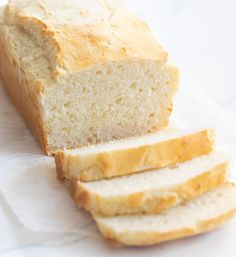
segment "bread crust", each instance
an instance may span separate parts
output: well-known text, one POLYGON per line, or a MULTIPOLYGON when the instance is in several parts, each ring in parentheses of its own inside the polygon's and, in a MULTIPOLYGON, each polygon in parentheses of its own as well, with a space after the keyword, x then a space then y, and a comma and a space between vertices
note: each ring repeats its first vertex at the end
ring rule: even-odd
POLYGON ((15 56, 8 53, 7 49, 11 48, 12 53, 14 51, 14 47, 13 42, 9 41, 5 41, 0 35, 0 78, 2 79, 5 89, 11 100, 14 104, 17 110, 21 115, 30 129, 32 133, 37 139, 40 144, 47 154, 51 154, 50 150, 48 149, 47 138, 42 116, 41 112, 39 108, 39 99, 41 92, 42 88, 42 84, 38 81, 34 81, 34 83, 30 85, 25 73, 18 64, 15 56), (30 87, 35 88, 31 91, 30 87))
MULTIPOLYGON (((135 58, 155 60, 159 62, 166 62, 168 56, 157 41, 151 32, 147 24, 138 18, 120 1, 104 1, 92 0, 89 6, 86 4, 87 0, 77 1, 66 5, 64 1, 57 1, 53 0, 47 1, 28 1, 26 6, 24 0, 12 0, 7 4, 6 13, 9 22, 14 23, 24 28, 29 26, 33 27, 39 31, 42 38, 52 45, 53 50, 50 62, 51 64, 52 74, 55 78, 62 75, 66 72, 76 72, 90 66, 115 60, 121 60, 135 58)), ((32 37, 36 36, 30 31, 28 31, 32 37)))
POLYGON ((213 129, 205 129, 174 139, 150 145, 145 145, 140 147, 117 150, 118 151, 91 154, 88 156, 71 155, 65 151, 57 151, 55 156, 58 178, 61 179, 77 179, 83 181, 89 181, 123 175, 145 170, 164 167, 174 165, 180 162, 187 161, 202 155, 210 153, 214 148, 214 142, 215 134, 213 129))
POLYGON ((72 196, 78 206, 83 207, 89 211, 97 213, 104 216, 112 216, 121 214, 142 213, 160 213, 171 207, 180 203, 194 198, 219 186, 223 184, 227 178, 228 162, 225 161, 197 176, 184 182, 180 185, 178 184, 160 191, 156 191, 152 187, 152 189, 132 194, 117 196, 104 196, 97 194, 86 188, 86 184, 79 181, 74 181, 72 184, 72 196))
MULTIPOLYGON (((189 227, 184 228, 174 231, 159 233, 161 232, 149 232, 139 231, 129 232, 131 231, 120 232, 116 231, 102 222, 96 214, 92 214, 95 220, 101 233, 104 237, 106 239, 117 244, 129 246, 144 246, 158 244, 163 242, 186 237, 192 236, 210 231, 218 228, 222 226, 236 215, 236 208, 234 208, 222 214, 211 219, 202 220, 198 221, 196 225, 189 227)), ((224 186, 229 187, 235 186, 229 183, 224 186)))

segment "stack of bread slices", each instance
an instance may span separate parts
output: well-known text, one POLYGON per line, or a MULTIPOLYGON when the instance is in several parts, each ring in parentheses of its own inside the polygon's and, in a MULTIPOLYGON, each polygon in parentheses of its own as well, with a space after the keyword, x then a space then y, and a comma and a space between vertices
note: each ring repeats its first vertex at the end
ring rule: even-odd
POLYGON ((236 214, 236 189, 234 185, 227 181, 228 167, 228 161, 224 154, 216 151, 214 130, 207 128, 179 130, 170 129, 139 137, 113 141, 108 143, 90 146, 74 150, 58 150, 55 155, 58 177, 63 180, 69 181, 72 189, 72 195, 77 205, 84 208, 90 212, 95 220, 102 235, 108 239, 126 245, 148 245, 155 244, 165 241, 193 235, 209 231, 222 225, 236 214))

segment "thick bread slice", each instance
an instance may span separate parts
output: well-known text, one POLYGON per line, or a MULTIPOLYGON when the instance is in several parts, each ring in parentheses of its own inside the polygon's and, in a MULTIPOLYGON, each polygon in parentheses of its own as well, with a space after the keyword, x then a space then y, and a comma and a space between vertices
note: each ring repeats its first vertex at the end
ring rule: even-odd
POLYGON ((130 138, 125 140, 115 141, 105 144, 96 145, 75 150, 71 150, 57 151, 55 155, 58 177, 62 179, 78 179, 82 181, 89 181, 116 176, 128 174, 144 170, 163 167, 190 160, 201 155, 210 153, 214 147, 214 130, 210 129, 192 129, 188 130, 165 131, 151 134, 135 138, 130 138))
POLYGON ((209 231, 217 228, 221 226, 236 214, 236 187, 232 184, 228 183, 201 196, 183 204, 172 208, 161 214, 142 214, 108 217, 104 217, 93 214, 93 216, 103 236, 108 239, 125 245, 135 245, 139 246, 156 244, 161 242, 193 235, 209 231))
POLYGON ((0 76, 9 95, 35 136, 48 154, 53 154, 55 150, 65 147, 72 148, 133 136, 137 136, 165 128, 168 124, 169 117, 172 111, 172 102, 178 86, 179 74, 178 69, 168 61, 168 53, 164 51, 151 32, 147 24, 137 17, 119 0, 28 0, 10 0, 6 5, 0 19, 0 76))
POLYGON ((78 205, 83 207, 92 212, 100 213, 101 215, 110 216, 119 214, 140 213, 159 213, 169 208, 174 205, 193 198, 206 192, 224 183, 227 176, 227 161, 224 155, 216 152, 209 155, 199 157, 187 162, 179 164, 175 167, 171 168, 165 168, 158 170, 148 171, 136 174, 103 180, 88 182, 74 181, 73 186, 72 195, 78 205))

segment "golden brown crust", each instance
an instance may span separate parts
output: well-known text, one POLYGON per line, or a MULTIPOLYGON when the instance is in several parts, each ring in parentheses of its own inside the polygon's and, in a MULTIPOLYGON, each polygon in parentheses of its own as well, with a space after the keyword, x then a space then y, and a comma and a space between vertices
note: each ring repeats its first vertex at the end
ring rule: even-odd
POLYGON ((106 216, 112 216, 120 214, 140 213, 159 213, 181 202, 192 199, 223 184, 227 176, 227 169, 228 165, 226 161, 208 170, 207 170, 202 174, 184 182, 180 185, 176 185, 158 192, 153 189, 132 194, 117 196, 106 196, 99 195, 86 188, 86 184, 79 181, 75 182, 73 186, 72 196, 78 205, 83 207, 89 211, 97 213, 106 216))
POLYGON ((190 160, 196 157, 210 153, 214 148, 214 130, 210 129, 204 129, 191 134, 186 135, 179 138, 157 143, 152 145, 146 145, 139 147, 110 152, 100 153, 92 155, 92 154, 86 157, 75 156, 63 151, 57 151, 55 155, 57 166, 57 173, 60 178, 65 178, 69 179, 76 178, 82 181, 89 181, 123 175, 154 168, 159 168, 176 164, 182 162, 190 160))
POLYGON ((64 154, 63 156, 62 151, 57 151, 57 158, 55 158, 55 163, 57 168, 56 169, 57 174, 57 178, 62 181, 64 181, 65 177, 63 174, 64 174, 63 170, 62 163, 64 163, 64 154))
POLYGON ((4 41, 3 37, 0 36, 0 76, 3 81, 6 90, 12 101, 30 129, 33 134, 38 140, 44 150, 47 154, 51 154, 50 153, 47 147, 47 141, 44 127, 41 114, 40 113, 38 101, 41 86, 39 82, 35 81, 36 82, 32 85, 36 90, 32 91, 29 86, 28 81, 24 72, 18 65, 14 57, 9 55, 6 46, 13 51, 14 47, 11 41, 5 42, 4 41))
MULTIPOLYGON (((115 4, 110 1, 103 1, 94 0, 92 5, 86 5, 86 0, 74 2, 66 5, 57 1, 28 1, 26 6, 24 0, 12 0, 7 5, 6 12, 9 22, 17 24, 25 28, 30 26, 38 30, 44 40, 48 40, 52 46, 54 52, 51 61, 52 75, 57 76, 64 73, 64 71, 75 72, 89 66, 114 60, 119 60, 137 58, 155 60, 159 62, 165 62, 167 59, 167 53, 163 50, 150 31, 149 27, 142 21, 133 14, 121 3, 115 4)), ((30 32, 34 38, 33 33, 30 32)))

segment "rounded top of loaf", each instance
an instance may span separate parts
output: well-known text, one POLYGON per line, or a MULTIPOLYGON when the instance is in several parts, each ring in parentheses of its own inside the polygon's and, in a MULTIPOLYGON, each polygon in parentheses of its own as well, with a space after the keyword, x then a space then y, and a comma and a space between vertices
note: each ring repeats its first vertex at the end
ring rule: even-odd
POLYGON ((68 1, 60 0, 10 0, 6 6, 4 18, 6 23, 12 25, 21 27, 43 50, 45 55, 49 62, 52 74, 56 76, 65 72, 75 72, 93 65, 110 61, 130 59, 134 58, 155 60, 159 62, 165 62, 167 59, 167 54, 153 36, 148 26, 131 12, 126 7, 120 0, 72 0, 68 1))

